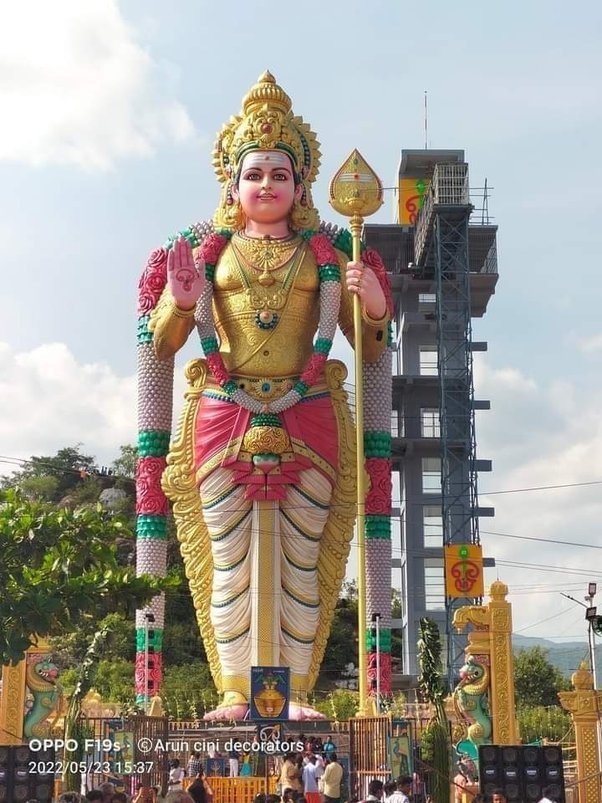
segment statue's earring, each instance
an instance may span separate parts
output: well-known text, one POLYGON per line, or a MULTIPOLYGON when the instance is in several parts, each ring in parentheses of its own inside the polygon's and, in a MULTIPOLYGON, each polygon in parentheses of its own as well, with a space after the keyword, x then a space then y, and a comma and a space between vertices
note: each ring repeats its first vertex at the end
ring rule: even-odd
POLYGON ((234 187, 234 182, 230 181, 227 186, 226 201, 226 213, 229 227, 237 231, 245 229, 246 223, 246 216, 240 204, 239 198, 237 196, 237 192, 233 191, 234 187))
POLYGON ((289 217, 289 222, 292 229, 296 231, 307 230, 317 230, 320 224, 317 211, 313 206, 313 202, 311 198, 311 192, 304 183, 303 189, 299 197, 294 200, 289 217))

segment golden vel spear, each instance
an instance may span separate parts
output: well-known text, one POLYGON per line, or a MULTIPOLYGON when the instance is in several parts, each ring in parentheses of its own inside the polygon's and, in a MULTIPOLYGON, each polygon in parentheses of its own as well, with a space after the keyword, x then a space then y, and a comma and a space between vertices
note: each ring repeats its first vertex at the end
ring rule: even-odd
MULTIPOLYGON (((366 480, 363 433, 364 423, 362 353, 362 314, 360 297, 354 293, 353 306, 354 337, 356 452, 357 488, 358 583, 359 675, 359 716, 369 716, 367 688, 366 610, 365 544, 365 514, 366 480)), ((329 200, 332 207, 343 216, 350 218, 350 227, 352 238, 352 258, 355 263, 361 261, 361 231, 365 218, 375 213, 383 203, 383 190, 381 181, 358 151, 354 150, 334 176, 329 186, 329 200)))

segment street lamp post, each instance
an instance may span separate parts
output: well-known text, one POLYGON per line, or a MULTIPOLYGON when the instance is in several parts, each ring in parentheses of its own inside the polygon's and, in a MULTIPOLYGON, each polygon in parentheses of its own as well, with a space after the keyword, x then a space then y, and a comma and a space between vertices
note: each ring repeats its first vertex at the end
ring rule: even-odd
POLYGON ((144 658, 145 673, 144 690, 144 713, 148 715, 149 707, 149 629, 149 625, 155 622, 154 614, 150 613, 144 613, 144 632, 145 637, 144 658))
POLYGON ((380 613, 373 613, 372 618, 375 631, 375 643, 376 665, 376 713, 380 715, 380 692, 381 694, 380 673, 381 654, 380 645, 380 621, 381 617, 380 613))
POLYGON ((597 609, 593 604, 597 589, 597 585, 594 581, 588 584, 588 593, 584 600, 589 604, 587 605, 585 617, 588 622, 588 640, 590 660, 594 690, 598 689, 597 680, 597 676, 595 656, 595 643, 594 624, 597 619, 597 609))
MULTIPOLYGON (((593 604, 595 596, 597 592, 597 584, 591 581, 588 585, 588 592, 584 598, 585 604, 567 594, 560 593, 565 597, 585 608, 585 618, 588 623, 588 647, 590 668, 592 676, 594 694, 598 690, 595 645, 595 635, 594 628, 598 621, 597 609, 593 604)), ((600 716, 600 711, 598 711, 597 731, 598 737, 598 749, 599 763, 602 768, 602 724, 600 716)), ((597 704, 597 696, 593 694, 597 704)))
MULTIPOLYGON (((584 598, 587 604, 585 615, 588 625, 588 640, 590 663, 594 692, 594 698, 597 704, 598 699, 596 693, 598 689, 596 662, 594 625, 598 622, 597 609, 593 604, 597 589, 597 584, 591 581, 588 585, 588 593, 584 598)), ((602 723, 600 719, 600 711, 597 711, 598 717, 597 726, 599 766, 602 767, 602 723)))

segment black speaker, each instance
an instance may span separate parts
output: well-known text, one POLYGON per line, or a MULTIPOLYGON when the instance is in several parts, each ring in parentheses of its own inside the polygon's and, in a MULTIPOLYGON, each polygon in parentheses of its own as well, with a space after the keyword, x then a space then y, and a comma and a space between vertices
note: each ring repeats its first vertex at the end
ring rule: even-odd
POLYGON ((26 746, 0 746, 0 803, 23 803, 30 799, 35 799, 40 803, 51 803, 53 796, 55 761, 55 750, 32 751, 26 746))
POLYGON ((565 803, 564 778, 561 747, 547 746, 540 747, 528 745, 512 746, 485 745, 479 747, 479 766, 480 792, 488 797, 497 789, 501 789, 509 803, 537 803, 543 796, 543 788, 550 787, 550 797, 559 803, 565 803))

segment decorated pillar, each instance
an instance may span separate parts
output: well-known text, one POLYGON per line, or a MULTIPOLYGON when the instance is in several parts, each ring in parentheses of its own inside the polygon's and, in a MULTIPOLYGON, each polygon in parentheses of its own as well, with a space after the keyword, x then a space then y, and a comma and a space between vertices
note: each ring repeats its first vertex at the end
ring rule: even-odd
POLYGON ((382 695, 388 696, 392 694, 391 677, 391 525, 391 440, 390 427, 392 383, 391 364, 391 352, 388 348, 377 363, 364 366, 364 386, 365 414, 364 447, 366 466, 370 484, 366 499, 365 533, 366 537, 366 600, 367 630, 366 634, 369 693, 376 694, 377 662, 377 627, 370 627, 374 614, 379 614, 378 639, 379 687, 382 695))
POLYGON ((15 666, 5 665, 2 669, 2 691, 0 695, 0 745, 20 745, 23 741, 23 715, 25 703, 25 683, 26 663, 24 659, 15 666))
POLYGON ((465 651, 468 661, 486 668, 489 675, 489 708, 491 713, 492 733, 492 742, 497 745, 515 745, 519 740, 516 723, 511 633, 512 629, 511 604, 506 601, 508 587, 499 580, 491 584, 489 591, 490 602, 483 606, 464 606, 455 612, 453 625, 461 633, 469 623, 475 628, 468 634, 468 645, 465 651))
POLYGON ((491 688, 490 698, 494 738, 494 745, 518 744, 519 736, 516 722, 512 640, 512 605, 506 601, 508 586, 498 580, 491 584, 489 591, 490 601, 487 606, 490 612, 490 624, 491 688))
POLYGON ((575 691, 559 692, 561 706, 570 713, 574 724, 576 740, 577 764, 577 779, 580 803, 599 803, 602 799, 600 780, 601 770, 598 745, 598 722, 599 712, 602 708, 602 691, 594 691, 592 673, 583 665, 570 677, 575 691))
POLYGON ((58 680, 59 669, 50 658, 50 652, 47 641, 40 639, 38 645, 29 649, 25 658, 15 666, 5 665, 2 670, 2 694, 0 698, 0 745, 18 745, 32 738, 46 738, 50 736, 52 728, 60 713, 62 693, 58 680))
MULTIPOLYGON (((165 577, 167 561, 167 517, 169 506, 161 487, 161 478, 166 465, 172 422, 172 407, 173 359, 162 362, 157 359, 153 346, 153 334, 149 326, 150 312, 160 296, 166 281, 167 261, 167 249, 161 248, 151 254, 139 283, 137 340, 138 382, 138 455, 136 471, 136 504, 137 526, 136 563, 137 574, 165 577), (160 397, 164 403, 157 405, 155 400, 160 397)), ((160 688, 162 661, 162 642, 164 622, 164 595, 158 595, 145 607, 136 611, 136 664, 135 679, 137 704, 146 709, 150 699, 160 688)))

